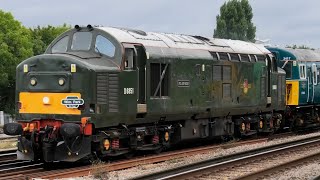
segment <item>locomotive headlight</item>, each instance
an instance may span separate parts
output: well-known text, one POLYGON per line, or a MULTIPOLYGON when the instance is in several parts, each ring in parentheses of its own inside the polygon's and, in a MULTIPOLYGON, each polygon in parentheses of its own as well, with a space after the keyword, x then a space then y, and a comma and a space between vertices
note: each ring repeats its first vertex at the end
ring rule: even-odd
POLYGON ((65 84, 65 79, 64 78, 60 78, 58 82, 59 85, 62 86, 65 84))
POLYGON ((43 97, 43 104, 50 104, 50 98, 48 97, 43 97))
POLYGON ((30 83, 33 87, 34 86, 38 83, 37 82, 36 78, 31 78, 30 83))

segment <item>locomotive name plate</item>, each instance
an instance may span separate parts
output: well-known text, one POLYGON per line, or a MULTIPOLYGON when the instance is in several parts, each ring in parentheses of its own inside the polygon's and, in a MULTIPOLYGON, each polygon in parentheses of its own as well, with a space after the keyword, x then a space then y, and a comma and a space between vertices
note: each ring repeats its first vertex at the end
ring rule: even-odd
POLYGON ((78 97, 74 96, 70 96, 66 97, 66 99, 62 99, 61 101, 62 105, 64 105, 68 108, 78 108, 79 106, 84 104, 84 100, 78 97))
POLYGON ((188 80, 178 80, 177 83, 178 87, 190 87, 190 81, 188 80))

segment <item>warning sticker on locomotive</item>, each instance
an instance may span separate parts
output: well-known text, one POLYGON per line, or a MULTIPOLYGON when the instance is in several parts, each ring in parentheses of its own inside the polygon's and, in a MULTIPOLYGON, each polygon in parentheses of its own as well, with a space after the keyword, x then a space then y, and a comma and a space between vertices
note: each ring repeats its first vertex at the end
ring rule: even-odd
POLYGON ((64 105, 68 108, 78 108, 79 106, 84 104, 84 100, 76 96, 67 96, 66 99, 62 99, 61 101, 62 105, 64 105))
POLYGON ((190 87, 190 81, 188 80, 178 80, 177 83, 178 87, 190 87))

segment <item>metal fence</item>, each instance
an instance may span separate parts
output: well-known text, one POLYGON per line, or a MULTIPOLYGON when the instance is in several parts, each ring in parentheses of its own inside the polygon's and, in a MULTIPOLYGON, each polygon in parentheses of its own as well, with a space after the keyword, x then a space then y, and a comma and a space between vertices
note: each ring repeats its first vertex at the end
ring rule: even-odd
POLYGON ((0 124, 1 126, 7 123, 13 122, 13 119, 11 115, 7 114, 2 111, 0 111, 0 124))

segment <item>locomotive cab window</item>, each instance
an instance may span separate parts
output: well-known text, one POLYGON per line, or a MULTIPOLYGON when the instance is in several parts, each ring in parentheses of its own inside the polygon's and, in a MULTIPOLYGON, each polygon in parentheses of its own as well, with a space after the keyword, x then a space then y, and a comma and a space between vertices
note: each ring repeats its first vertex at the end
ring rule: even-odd
POLYGON ((300 64, 299 67, 300 78, 302 79, 306 79, 306 65, 304 64, 300 64))
POLYGON ((90 49, 92 40, 92 33, 90 32, 75 32, 72 39, 71 49, 74 50, 83 50, 88 51, 90 49))
POLYGON ((134 50, 132 48, 128 48, 126 49, 125 50, 125 60, 124 65, 125 69, 134 69, 135 65, 134 50))
POLYGON ((317 85, 317 77, 318 79, 317 72, 317 65, 316 64, 312 64, 312 75, 313 85, 317 85))
POLYGON ((69 36, 66 36, 64 37, 57 42, 55 44, 52 48, 51 51, 52 53, 65 52, 67 51, 67 48, 69 40, 69 36))
POLYGON ((100 35, 99 34, 96 38, 95 47, 95 52, 104 54, 105 55, 110 57, 114 57, 115 53, 115 47, 110 40, 100 35))
POLYGON ((281 67, 282 68, 285 70, 286 74, 286 78, 288 79, 292 79, 292 61, 285 61, 281 67))

